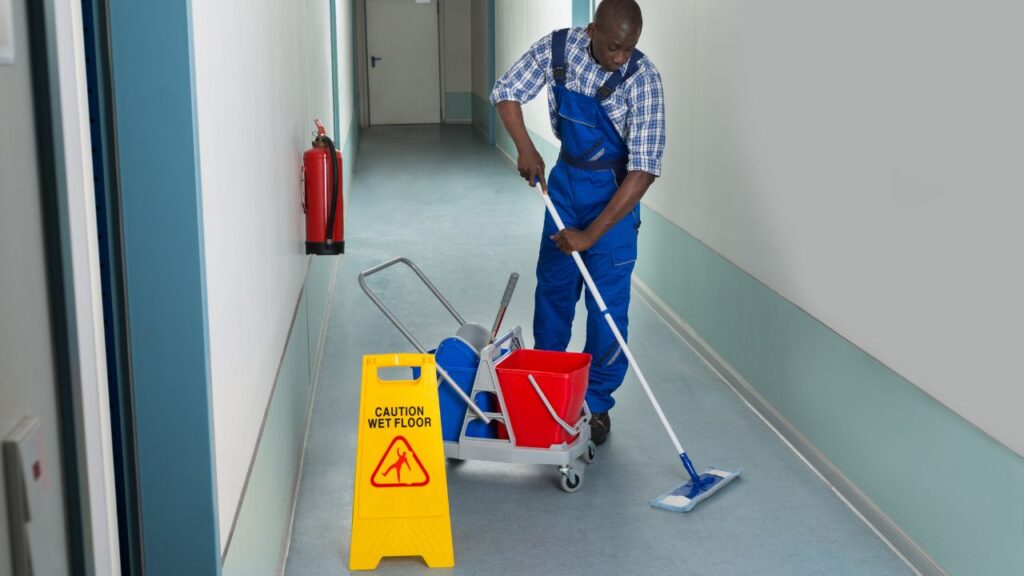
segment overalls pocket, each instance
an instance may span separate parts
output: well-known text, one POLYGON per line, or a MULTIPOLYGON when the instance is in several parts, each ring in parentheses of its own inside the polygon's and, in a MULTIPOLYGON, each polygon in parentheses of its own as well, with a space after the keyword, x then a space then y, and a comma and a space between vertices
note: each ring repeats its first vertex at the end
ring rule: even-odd
POLYGON ((559 104, 558 114, 563 119, 592 128, 597 128, 598 124, 597 110, 593 103, 582 98, 567 97, 569 98, 562 98, 559 104))
POLYGON ((618 266, 624 266, 634 263, 637 259, 637 245, 635 242, 630 245, 613 248, 611 256, 612 258, 613 265, 618 266))

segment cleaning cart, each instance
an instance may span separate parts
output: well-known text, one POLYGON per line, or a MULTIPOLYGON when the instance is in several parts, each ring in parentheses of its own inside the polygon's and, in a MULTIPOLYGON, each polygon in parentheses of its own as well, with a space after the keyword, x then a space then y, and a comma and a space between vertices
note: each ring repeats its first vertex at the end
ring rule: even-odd
POLYGON ((359 283, 364 292, 419 353, 435 353, 438 368, 440 401, 445 455, 450 459, 550 465, 557 467, 563 491, 574 492, 581 488, 585 467, 596 457, 596 448, 590 437, 590 412, 585 400, 590 362, 589 354, 525 349, 520 326, 516 326, 495 339, 500 318, 511 294, 507 289, 494 328, 490 331, 481 325, 467 322, 419 268, 407 258, 398 257, 361 272, 359 283), (433 351, 421 344, 366 283, 368 277, 400 263, 410 268, 458 323, 455 335, 446 339, 433 351))

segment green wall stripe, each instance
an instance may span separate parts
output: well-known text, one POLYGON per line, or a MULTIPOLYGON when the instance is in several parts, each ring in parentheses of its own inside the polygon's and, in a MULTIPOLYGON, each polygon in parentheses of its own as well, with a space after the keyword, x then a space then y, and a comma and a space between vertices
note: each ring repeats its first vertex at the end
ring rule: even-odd
POLYGON ((446 121, 463 121, 472 120, 473 116, 472 109, 472 92, 447 92, 445 95, 445 105, 446 121))
POLYGON ((951 574, 993 575, 1024 574, 1024 460, 934 399, 654 211, 644 209, 636 274, 910 537, 951 574))
MULTIPOLYGON (((532 130, 528 128, 527 131, 537 150, 541 155, 545 163, 546 171, 550 172, 558 158, 559 148, 532 130)), ((499 122, 497 129, 496 147, 502 152, 515 164, 518 154, 516 150, 514 142, 503 125, 499 122)))

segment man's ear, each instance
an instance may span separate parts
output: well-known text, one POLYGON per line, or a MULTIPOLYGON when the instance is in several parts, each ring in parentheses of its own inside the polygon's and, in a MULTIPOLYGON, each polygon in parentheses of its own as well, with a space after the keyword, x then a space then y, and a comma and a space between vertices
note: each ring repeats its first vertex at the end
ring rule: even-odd
POLYGON ((590 23, 587 28, 586 30, 588 37, 592 38, 593 39, 595 29, 595 25, 594 23, 590 23))

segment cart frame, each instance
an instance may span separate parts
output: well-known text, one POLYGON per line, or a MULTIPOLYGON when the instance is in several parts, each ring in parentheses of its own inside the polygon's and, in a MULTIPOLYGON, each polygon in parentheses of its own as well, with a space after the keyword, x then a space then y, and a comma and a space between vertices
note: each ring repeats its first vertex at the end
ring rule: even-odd
MULTIPOLYGON (((480 360, 469 395, 458 386, 441 365, 437 366, 438 374, 468 406, 461 429, 458 441, 444 441, 445 457, 458 460, 478 460, 519 464, 555 465, 561 476, 561 488, 568 492, 575 492, 581 487, 585 465, 593 462, 596 456, 596 445, 592 442, 589 423, 592 415, 585 401, 576 423, 571 425, 560 418, 531 374, 529 380, 533 389, 555 422, 568 433, 576 437, 570 442, 555 444, 547 448, 521 447, 515 445, 515 430, 509 418, 496 367, 514 351, 523 348, 522 329, 517 325, 478 351, 480 360), (506 428, 508 438, 486 438, 467 436, 468 425, 476 419, 488 424, 495 420, 506 428), (496 412, 484 412, 475 401, 479 394, 494 394, 499 408, 496 412)), ((413 335, 366 283, 366 278, 399 263, 404 264, 412 270, 459 324, 461 330, 466 326, 480 326, 467 322, 422 271, 409 258, 397 257, 361 272, 358 279, 360 287, 395 327, 418 352, 425 354, 430 353, 413 335)))

